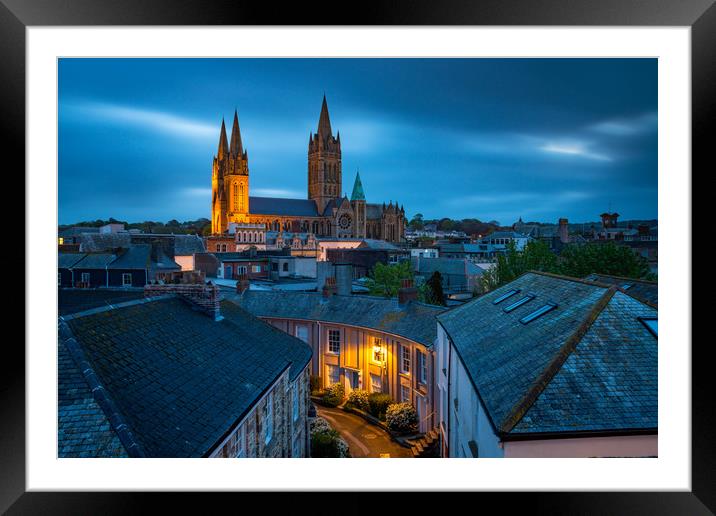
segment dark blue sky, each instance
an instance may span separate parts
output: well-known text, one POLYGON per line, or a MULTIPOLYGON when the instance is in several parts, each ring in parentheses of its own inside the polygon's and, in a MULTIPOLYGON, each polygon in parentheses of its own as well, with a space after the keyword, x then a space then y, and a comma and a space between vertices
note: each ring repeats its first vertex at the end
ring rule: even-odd
POLYGON ((343 148, 343 190, 349 194, 359 168, 368 202, 399 200, 409 218, 420 211, 426 217, 476 218, 510 224, 518 218, 555 222, 561 216, 575 222, 594 220, 610 206, 624 218, 657 218, 657 59, 60 59, 59 72, 59 224, 113 217, 129 221, 210 218, 211 160, 216 151, 222 116, 230 127, 234 109, 238 109, 243 142, 249 153, 251 195, 306 198, 307 184, 307 148, 309 131, 316 131, 322 96, 326 92, 334 132, 340 131, 343 148))

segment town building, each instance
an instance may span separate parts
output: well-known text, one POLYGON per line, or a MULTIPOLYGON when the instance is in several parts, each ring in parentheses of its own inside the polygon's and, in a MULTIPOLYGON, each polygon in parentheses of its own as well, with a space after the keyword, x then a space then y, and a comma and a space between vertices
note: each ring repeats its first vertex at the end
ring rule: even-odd
MULTIPOLYGON (((414 405, 418 414, 420 431, 426 432, 436 427, 434 399, 434 376, 435 372, 433 347, 436 334, 436 317, 444 308, 417 302, 417 290, 409 284, 405 284, 396 299, 354 295, 339 295, 335 280, 323 286, 323 292, 272 292, 245 290, 227 299, 285 332, 297 337, 310 345, 313 351, 311 370, 313 375, 320 377, 320 385, 324 388, 341 382, 348 393, 355 389, 388 393, 394 400, 410 402, 414 405)), ((349 284, 340 291, 351 290, 349 284)), ((350 274, 343 276, 350 282, 350 274)))
POLYGON ((422 282, 429 280, 432 275, 436 272, 440 273, 442 281, 442 288, 446 295, 465 293, 471 294, 476 291, 481 291, 481 278, 484 273, 484 269, 478 266, 470 260, 454 258, 424 258, 420 257, 415 258, 411 258, 412 265, 415 276, 422 282))
POLYGON ((161 248, 145 244, 138 244, 123 248, 117 248, 113 252, 63 253, 58 253, 58 287, 65 288, 96 288, 109 287, 140 288, 152 281, 162 279, 167 275, 181 270, 180 266, 163 252, 161 248))
MULTIPOLYGON (((146 298, 117 303, 116 298, 109 303, 93 296, 97 308, 71 313, 61 304, 59 321, 58 365, 58 457, 306 457, 310 452, 308 426, 310 347, 252 316, 233 303, 220 302, 217 287, 202 282, 197 284, 149 285, 145 290, 146 298)), ((75 291, 71 297, 89 293, 105 295, 111 291, 75 291)))
POLYGON ((448 457, 628 457, 658 456, 657 309, 628 295, 617 286, 542 273, 529 272, 512 282, 463 305, 438 315, 438 331, 435 368, 442 455, 448 457))
POLYGON ((211 208, 212 234, 221 235, 228 232, 232 223, 260 225, 267 231, 284 231, 298 233, 309 233, 321 237, 346 238, 372 238, 398 242, 404 240, 405 214, 403 207, 393 202, 379 204, 367 203, 359 172, 355 178, 351 198, 343 195, 341 138, 339 133, 333 136, 326 99, 324 95, 316 134, 310 133, 308 147, 308 199, 292 199, 249 196, 249 181, 250 175, 248 153, 243 147, 236 111, 234 116, 230 139, 227 139, 225 124, 222 120, 217 155, 213 158, 212 175, 212 199, 211 208))

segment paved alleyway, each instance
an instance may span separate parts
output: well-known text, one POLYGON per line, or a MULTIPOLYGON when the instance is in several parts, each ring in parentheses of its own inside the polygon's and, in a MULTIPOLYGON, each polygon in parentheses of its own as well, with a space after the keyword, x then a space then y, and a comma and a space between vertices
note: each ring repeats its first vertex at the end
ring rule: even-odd
POLYGON ((369 423, 359 416, 344 411, 336 408, 329 408, 316 405, 317 415, 323 417, 338 431, 349 446, 351 455, 353 458, 370 457, 378 458, 382 454, 389 454, 391 458, 398 457, 412 457, 410 449, 403 447, 391 440, 390 436, 382 429, 369 423))

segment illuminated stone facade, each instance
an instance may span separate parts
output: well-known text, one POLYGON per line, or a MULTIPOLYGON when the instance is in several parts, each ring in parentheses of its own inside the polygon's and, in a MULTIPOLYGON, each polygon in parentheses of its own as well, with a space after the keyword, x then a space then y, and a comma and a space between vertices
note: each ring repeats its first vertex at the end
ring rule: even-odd
POLYGON ((263 225, 266 231, 310 233, 318 237, 345 238, 370 238, 398 242, 404 240, 405 216, 404 208, 393 202, 379 204, 367 203, 359 174, 356 174, 351 197, 342 196, 342 158, 340 133, 333 135, 326 100, 324 95, 317 132, 309 136, 308 155, 308 199, 292 199, 249 196, 249 176, 248 154, 242 144, 237 112, 235 112, 230 139, 227 139, 225 123, 222 121, 217 155, 213 158, 212 177, 212 234, 219 235, 227 233, 231 223, 263 225))

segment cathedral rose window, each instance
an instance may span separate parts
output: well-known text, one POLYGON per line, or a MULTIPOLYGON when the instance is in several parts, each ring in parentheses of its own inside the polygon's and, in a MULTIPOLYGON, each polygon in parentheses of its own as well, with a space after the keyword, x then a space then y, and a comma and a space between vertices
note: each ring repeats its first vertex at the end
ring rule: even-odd
POLYGON ((344 214, 339 217, 338 223, 340 228, 346 230, 344 229, 348 229, 351 225, 351 218, 348 214, 344 214))

